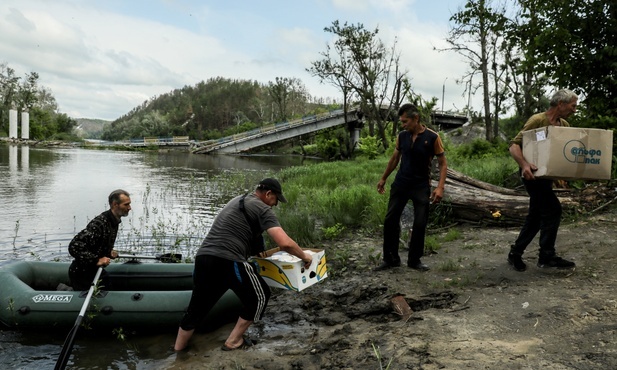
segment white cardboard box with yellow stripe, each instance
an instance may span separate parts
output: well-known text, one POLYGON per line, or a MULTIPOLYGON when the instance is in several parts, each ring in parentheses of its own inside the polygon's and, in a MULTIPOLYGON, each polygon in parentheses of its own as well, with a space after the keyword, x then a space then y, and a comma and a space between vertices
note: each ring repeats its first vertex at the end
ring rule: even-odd
POLYGON ((278 247, 264 252, 260 257, 252 257, 252 262, 256 264, 260 274, 269 286, 296 291, 300 291, 326 278, 327 274, 325 251, 320 249, 303 249, 312 255, 313 261, 309 269, 303 268, 303 262, 298 258, 285 252, 280 251, 278 247))

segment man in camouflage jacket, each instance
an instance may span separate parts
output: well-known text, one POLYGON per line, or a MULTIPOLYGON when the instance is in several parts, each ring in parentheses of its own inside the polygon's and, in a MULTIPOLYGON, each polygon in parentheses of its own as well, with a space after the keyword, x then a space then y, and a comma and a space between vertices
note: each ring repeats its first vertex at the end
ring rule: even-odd
MULTIPOLYGON (((126 217, 131 209, 129 193, 120 189, 112 192, 108 198, 110 209, 97 216, 81 231, 75 236, 69 244, 69 252, 74 259, 69 268, 69 276, 73 290, 88 290, 99 267, 105 267, 109 265, 112 259, 117 257, 118 253, 113 249, 121 217, 126 217)), ((104 270, 101 274, 101 281, 100 286, 107 290, 111 287, 108 274, 104 270)))

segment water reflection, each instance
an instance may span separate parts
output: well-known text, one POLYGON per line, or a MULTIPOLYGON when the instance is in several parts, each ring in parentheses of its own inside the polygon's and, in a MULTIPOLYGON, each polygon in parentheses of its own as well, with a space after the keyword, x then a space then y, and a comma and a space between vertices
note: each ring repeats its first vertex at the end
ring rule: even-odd
POLYGON ((24 173, 28 173, 29 165, 29 154, 30 150, 29 146, 22 146, 21 149, 21 168, 24 173))
POLYGON ((25 146, 20 149, 18 146, 12 145, 8 149, 8 181, 14 185, 18 183, 18 178, 27 175, 29 166, 29 147, 25 146))
POLYGON ((166 248, 176 245, 187 249, 187 255, 191 255, 191 248, 198 246, 217 212, 231 197, 250 189, 265 175, 284 167, 302 164, 302 158, 265 156, 258 157, 194 155, 184 152, 123 152, 74 148, 50 149, 11 145, 0 145, 0 176, 5 180, 0 183, 0 208, 4 211, 0 222, 0 261, 13 259, 70 260, 66 247, 74 234, 83 228, 94 217, 108 208, 107 197, 112 190, 122 188, 131 193, 133 211, 123 220, 117 244, 128 249, 139 246, 166 248), (238 189, 228 189, 229 176, 241 184, 238 189))
MULTIPOLYGON (((131 193, 133 211, 123 220, 117 246, 128 249, 139 246, 143 254, 152 255, 177 244, 183 247, 182 254, 192 256, 191 248, 199 245, 215 215, 229 198, 251 188, 263 177, 281 168, 304 163, 300 157, 276 157, 270 156, 252 157, 193 155, 181 152, 153 153, 121 152, 78 149, 50 149, 0 144, 0 210, 0 266, 15 259, 70 260, 67 250, 68 242, 87 222, 107 208, 107 196, 114 189, 123 188, 131 193), (241 178, 241 189, 228 189, 227 177, 241 178)), ((102 368, 157 369, 181 366, 175 355, 167 350, 176 336, 173 332, 160 335, 129 336, 128 342, 123 342, 110 335, 88 335, 87 331, 80 334, 69 363, 71 368, 80 369, 102 368)), ((52 368, 56 361, 67 333, 54 330, 35 332, 8 331, 0 328, 0 362, 8 369, 52 368)), ((195 337, 195 342, 204 348, 216 348, 230 331, 231 327, 223 327, 221 333, 195 337)), ((5 302, 0 309, 6 309, 5 302)))
POLYGON ((18 166, 18 147, 16 146, 10 146, 9 149, 9 169, 11 174, 15 174, 17 172, 18 166))

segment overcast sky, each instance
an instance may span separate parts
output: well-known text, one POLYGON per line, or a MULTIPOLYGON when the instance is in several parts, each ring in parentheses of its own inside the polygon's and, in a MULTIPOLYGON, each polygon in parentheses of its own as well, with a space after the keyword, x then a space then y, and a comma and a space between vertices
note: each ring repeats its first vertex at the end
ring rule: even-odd
POLYGON ((52 90, 62 112, 74 118, 93 118, 114 120, 151 97, 216 77, 255 80, 264 84, 278 77, 295 77, 303 82, 313 96, 339 98, 338 90, 328 85, 324 85, 305 71, 334 38, 322 30, 336 20, 353 24, 362 23, 368 31, 379 27, 379 37, 389 46, 397 36, 402 66, 408 71, 415 91, 427 99, 437 97, 441 109, 441 98, 445 84, 444 109, 464 108, 468 99, 463 96, 464 86, 455 83, 467 69, 461 57, 451 52, 436 52, 433 48, 444 48, 451 15, 464 5, 464 0, 200 0, 4 0, 0 9, 0 61, 8 64, 21 77, 30 72, 38 72, 40 84, 52 90))

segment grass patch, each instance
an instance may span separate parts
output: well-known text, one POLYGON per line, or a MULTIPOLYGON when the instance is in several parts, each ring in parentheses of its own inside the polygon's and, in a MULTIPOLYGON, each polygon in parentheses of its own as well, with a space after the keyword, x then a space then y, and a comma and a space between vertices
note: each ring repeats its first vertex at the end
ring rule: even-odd
POLYGON ((434 281, 430 283, 432 289, 439 290, 449 289, 456 288, 463 288, 468 287, 475 284, 477 281, 483 277, 483 274, 479 273, 476 274, 459 276, 451 278, 447 278, 443 280, 439 281, 434 281))
POLYGON ((347 271, 347 269, 350 264, 350 259, 352 256, 352 252, 351 247, 347 245, 347 246, 337 248, 333 250, 333 253, 328 256, 329 261, 328 262, 328 273, 334 278, 343 273, 347 271))
POLYGON ((499 186, 504 186, 508 184, 513 174, 517 173, 518 167, 515 161, 510 157, 501 156, 501 157, 480 158, 472 159, 451 160, 448 157, 448 163, 452 168, 469 176, 475 179, 499 186))
POLYGON ((441 263, 440 267, 439 265, 439 270, 445 272, 454 272, 460 270, 461 266, 460 265, 457 261, 454 261, 449 259, 441 263))
MULTIPOLYGON (((371 234, 381 233, 390 194, 378 194, 376 186, 390 158, 384 154, 374 159, 370 159, 360 156, 354 160, 316 163, 283 169, 275 174, 265 174, 259 171, 247 171, 239 173, 222 172, 215 181, 190 177, 181 185, 162 190, 159 194, 146 194, 144 201, 145 218, 161 220, 145 230, 141 222, 131 226, 131 240, 127 240, 127 245, 172 246, 190 255, 198 248, 209 225, 198 224, 195 217, 188 217, 193 209, 188 210, 186 219, 170 220, 164 214, 165 210, 148 208, 148 196, 163 199, 180 191, 191 194, 191 198, 200 199, 216 194, 216 204, 223 204, 236 195, 251 191, 262 177, 273 176, 281 181, 288 203, 282 203, 273 209, 286 232, 303 247, 321 247, 320 242, 337 239, 348 233, 353 233, 359 230, 371 234), (143 237, 144 233, 150 235, 146 241, 143 237)), ((515 170, 516 165, 504 149, 478 142, 470 149, 449 148, 448 161, 450 166, 472 177, 498 185, 502 182, 505 174, 515 170)), ((452 207, 445 201, 431 207, 428 229, 435 226, 451 224, 452 207)), ((440 242, 451 242, 461 238, 460 232, 452 228, 446 235, 438 239, 433 236, 426 236, 425 249, 428 254, 441 248, 440 242)), ((403 229, 401 235, 402 240, 409 240, 408 230, 403 229)), ((388 178, 387 190, 396 176, 396 171, 388 178)), ((273 244, 267 240, 268 246, 273 244)))
POLYGON ((435 252, 441 248, 440 244, 435 236, 426 236, 425 239, 425 254, 430 254, 431 252, 435 252))
POLYGON ((460 247, 460 248, 464 250, 473 250, 477 248, 479 246, 475 244, 465 244, 460 247))
POLYGON ((444 237, 443 239, 445 242, 449 242, 458 240, 461 238, 461 234, 459 230, 457 229, 450 229, 444 237))
POLYGON ((299 212, 309 215, 321 231, 320 237, 331 236, 337 232, 351 228, 361 228, 374 231, 380 230, 386 211, 388 196, 379 194, 376 190, 376 185, 385 165, 385 160, 364 160, 360 159, 346 162, 330 162, 283 169, 277 176, 283 184, 285 194, 289 202, 278 206, 278 211, 283 228, 287 228, 285 219, 292 208, 299 212))

